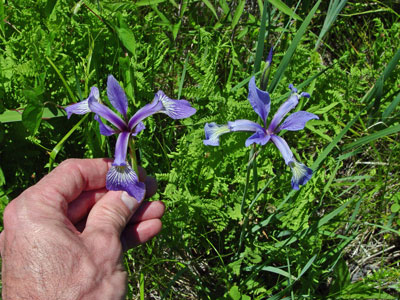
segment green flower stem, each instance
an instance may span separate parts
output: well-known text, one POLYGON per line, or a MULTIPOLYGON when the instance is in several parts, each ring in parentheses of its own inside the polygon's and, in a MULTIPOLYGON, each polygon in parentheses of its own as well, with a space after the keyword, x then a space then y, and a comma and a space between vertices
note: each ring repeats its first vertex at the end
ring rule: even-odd
POLYGON ((131 166, 137 175, 138 176, 139 176, 138 169, 136 153, 135 148, 135 142, 133 138, 130 138, 129 141, 129 154, 131 166))
POLYGON ((254 195, 253 200, 249 207, 247 208, 247 212, 245 217, 243 220, 239 243, 238 247, 237 254, 239 254, 243 245, 244 237, 246 230, 248 224, 249 214, 255 202, 254 199, 258 199, 257 195, 258 185, 257 167, 256 158, 258 154, 256 150, 256 144, 254 144, 250 151, 249 157, 249 161, 247 165, 246 183, 245 184, 244 191, 242 199, 241 208, 241 213, 244 217, 245 213, 245 209, 244 208, 247 195, 248 188, 250 180, 250 171, 253 170, 254 188, 254 195))

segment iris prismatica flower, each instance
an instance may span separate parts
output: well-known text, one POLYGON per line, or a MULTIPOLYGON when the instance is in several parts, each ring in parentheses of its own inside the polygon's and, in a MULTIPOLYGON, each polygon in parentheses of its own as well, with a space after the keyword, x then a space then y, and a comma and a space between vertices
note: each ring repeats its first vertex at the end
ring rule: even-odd
MULTIPOLYGON (((163 113, 174 119, 181 119, 189 117, 197 111, 185 100, 175 100, 168 97, 160 90, 156 93, 153 101, 147 104, 140 109, 129 119, 127 114, 128 108, 128 101, 125 92, 114 77, 110 75, 107 81, 107 95, 111 104, 119 114, 113 111, 106 106, 100 103, 100 95, 97 87, 92 87, 88 98, 78 103, 69 106, 65 108, 68 118, 73 114, 85 114, 91 112, 95 113, 95 119, 99 124, 100 133, 105 136, 118 135, 115 148, 115 154, 113 163, 106 176, 106 188, 109 190, 123 190, 140 201, 144 198, 145 188, 144 184, 138 180, 138 176, 127 161, 127 156, 128 146, 132 140, 132 138, 145 128, 142 122, 144 119, 156 113, 163 113), (110 125, 103 123, 102 118, 108 121, 110 125)), ((135 149, 131 149, 133 153, 135 149)))
POLYGON ((230 132, 241 131, 254 132, 245 142, 245 147, 255 144, 264 145, 270 141, 274 143, 282 155, 287 165, 291 168, 293 175, 291 181, 292 189, 299 189, 299 185, 303 185, 312 177, 312 170, 296 160, 290 148, 284 139, 277 134, 282 130, 295 131, 302 130, 308 121, 314 119, 318 119, 317 115, 304 111, 298 111, 291 114, 282 122, 283 118, 293 109, 296 107, 301 97, 305 97, 310 98, 309 94, 304 92, 299 94, 296 88, 291 84, 290 86, 291 94, 287 101, 282 104, 273 117, 269 125, 267 127, 267 120, 270 110, 270 98, 269 93, 261 90, 256 86, 255 77, 252 77, 249 83, 249 90, 248 99, 252 107, 262 120, 264 126, 249 120, 237 120, 224 125, 220 125, 213 123, 205 123, 205 135, 206 139, 203 141, 205 145, 219 146, 219 137, 223 134, 230 132))

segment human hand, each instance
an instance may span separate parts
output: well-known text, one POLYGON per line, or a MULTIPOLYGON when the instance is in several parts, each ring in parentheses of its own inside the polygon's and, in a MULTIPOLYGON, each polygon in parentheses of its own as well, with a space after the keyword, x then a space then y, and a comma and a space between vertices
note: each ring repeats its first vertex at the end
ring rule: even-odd
MULTIPOLYGON (((2 277, 3 299, 44 299, 48 300, 53 299, 124 299, 127 276, 122 263, 122 251, 133 247, 150 239, 160 232, 162 225, 160 219, 164 212, 164 205, 159 201, 139 203, 125 192, 105 190, 106 174, 111 162, 105 159, 71 159, 63 162, 35 185, 26 190, 6 207, 4 214, 4 229, 0 236, 0 250, 2 258, 2 277)), ((152 196, 156 190, 156 181, 145 174, 144 169, 139 169, 139 178, 146 183, 146 197, 152 196)))

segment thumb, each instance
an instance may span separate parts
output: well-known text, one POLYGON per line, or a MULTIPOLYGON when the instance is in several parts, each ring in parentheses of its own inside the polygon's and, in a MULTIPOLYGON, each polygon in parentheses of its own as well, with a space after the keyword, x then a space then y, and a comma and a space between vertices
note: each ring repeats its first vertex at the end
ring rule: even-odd
POLYGON ((126 191, 109 191, 95 204, 89 213, 84 231, 98 230, 119 236, 125 227, 129 220, 140 204, 135 198, 130 196, 126 191))

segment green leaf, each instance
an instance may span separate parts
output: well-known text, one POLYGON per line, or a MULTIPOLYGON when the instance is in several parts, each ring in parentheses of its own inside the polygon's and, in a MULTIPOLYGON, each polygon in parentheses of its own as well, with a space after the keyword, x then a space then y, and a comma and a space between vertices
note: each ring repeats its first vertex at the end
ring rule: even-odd
POLYGON ((382 115, 382 121, 385 122, 386 122, 388 118, 392 113, 400 102, 400 92, 397 96, 390 104, 385 110, 382 115))
POLYGON ((323 26, 320 33, 318 37, 318 39, 315 45, 315 50, 320 45, 321 41, 335 21, 337 17, 347 2, 347 0, 331 0, 329 4, 328 10, 325 18, 323 26))
POLYGON ((40 125, 43 113, 43 106, 32 104, 25 108, 23 113, 22 114, 22 123, 32 136, 35 135, 40 125))
POLYGON ((211 2, 208 0, 202 0, 203 3, 209 8, 216 18, 218 21, 218 17, 215 9, 211 2))
POLYGON ((310 259, 307 263, 303 268, 298 277, 299 280, 306 272, 311 266, 314 261, 317 257, 317 255, 314 255, 314 256, 310 258, 310 259))
POLYGON ((167 0, 142 0, 135 2, 135 5, 138 6, 147 6, 154 5, 165 2, 167 0))
POLYGON ((355 148, 371 142, 375 140, 379 139, 388 135, 394 134, 400 131, 400 123, 399 125, 395 125, 372 134, 370 134, 357 140, 354 142, 343 147, 343 151, 349 150, 349 149, 353 150, 355 148))
POLYGON ((234 300, 240 300, 241 298, 241 294, 239 290, 239 287, 235 285, 231 287, 228 293, 229 299, 234 300))
POLYGON ((4 185, 6 183, 4 174, 0 166, 0 186, 4 185))
POLYGON ((118 36, 120 40, 124 46, 132 55, 136 55, 136 44, 135 37, 133 33, 130 29, 126 28, 119 28, 117 27, 116 29, 118 36))
POLYGON ((63 83, 72 101, 74 101, 76 98, 74 94, 68 84, 66 80, 58 68, 50 58, 46 56, 47 57, 45 57, 50 64, 56 72, 59 77, 63 83))
POLYGON ((233 17, 231 26, 233 30, 235 28, 244 10, 244 6, 246 2, 245 0, 240 0, 238 6, 237 4, 236 10, 233 17))
POLYGON ((296 34, 291 44, 283 57, 274 77, 268 89, 271 94, 273 92, 283 76, 295 51, 296 51, 297 47, 306 31, 307 28, 315 14, 322 0, 319 0, 314 6, 301 25, 296 34))
MULTIPOLYGON (((0 114, 0 123, 3 123, 18 122, 22 120, 22 115, 24 111, 25 110, 6 110, 4 113, 0 114)), ((65 110, 57 109, 55 112, 48 108, 44 108, 43 111, 42 118, 45 119, 49 119, 57 117, 61 117, 66 116, 65 110)))
POLYGON ((391 209, 392 213, 396 213, 400 211, 400 204, 398 203, 394 203, 391 207, 391 209))
POLYGON ((285 14, 297 20, 302 21, 302 18, 297 15, 294 11, 283 2, 280 0, 268 0, 268 2, 272 4, 274 6, 280 11, 285 14))
MULTIPOLYGON (((318 157, 315 161, 311 168, 315 171, 319 166, 326 158, 333 149, 336 146, 346 133, 354 124, 359 118, 363 112, 371 107, 373 103, 370 102, 374 95, 376 90, 376 85, 361 99, 361 103, 365 102, 369 103, 349 122, 347 124, 342 130, 324 150, 318 157)), ((385 81, 389 76, 397 64, 400 58, 400 48, 391 60, 386 67, 381 76, 385 81)), ((380 80, 377 81, 380 82, 380 80)))
POLYGON ((281 269, 271 266, 267 266, 260 269, 263 271, 265 271, 277 274, 283 276, 292 280, 297 280, 297 278, 295 276, 291 275, 287 272, 281 269))
POLYGON ((330 293, 335 293, 339 292, 348 286, 351 282, 350 274, 349 269, 344 259, 340 258, 335 267, 334 272, 334 280, 330 289, 330 293))
POLYGON ((269 13, 268 6, 268 1, 264 0, 264 5, 263 7, 261 19, 259 32, 258 37, 257 45, 255 59, 253 72, 256 74, 260 71, 261 62, 264 50, 264 42, 265 38, 266 26, 267 14, 269 13))
POLYGON ((57 155, 61 149, 66 140, 73 134, 75 130, 79 128, 82 123, 86 120, 89 115, 90 114, 86 114, 67 134, 61 139, 53 149, 50 154, 49 163, 49 172, 52 170, 55 159, 57 155))
POLYGON ((6 23, 2 20, 5 20, 4 9, 4 0, 0 0, 0 31, 4 38, 5 34, 5 29, 4 25, 6 23))

